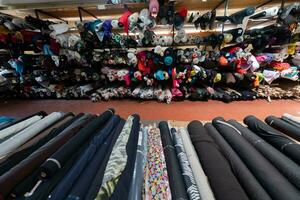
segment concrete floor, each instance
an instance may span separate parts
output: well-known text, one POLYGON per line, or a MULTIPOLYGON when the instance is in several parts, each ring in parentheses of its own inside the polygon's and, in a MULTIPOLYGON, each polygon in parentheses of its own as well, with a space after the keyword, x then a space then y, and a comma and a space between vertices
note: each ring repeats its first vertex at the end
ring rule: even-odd
POLYGON ((142 120, 167 120, 188 121, 196 119, 206 121, 212 120, 214 117, 221 116, 227 119, 243 120, 244 117, 248 115, 254 115, 261 119, 263 119, 269 115, 281 116, 285 112, 296 115, 300 115, 300 101, 286 100, 278 100, 270 102, 263 100, 234 102, 227 104, 219 101, 197 102, 188 101, 178 102, 173 102, 169 105, 164 103, 160 103, 153 101, 140 102, 131 100, 115 100, 107 102, 103 102, 93 103, 88 100, 10 100, 7 102, 0 102, 0 115, 18 117, 22 117, 35 112, 43 110, 49 113, 55 111, 60 111, 77 113, 81 112, 100 113, 106 109, 111 107, 115 109, 117 114, 118 114, 125 118, 129 115, 135 113, 139 114, 142 120))

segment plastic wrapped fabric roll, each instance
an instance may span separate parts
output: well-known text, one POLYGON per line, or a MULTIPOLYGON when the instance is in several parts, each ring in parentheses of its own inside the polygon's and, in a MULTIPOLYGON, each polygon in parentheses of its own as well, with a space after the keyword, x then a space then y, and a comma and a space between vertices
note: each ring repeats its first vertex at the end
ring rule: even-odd
POLYGON ((282 152, 291 159, 298 164, 300 164, 300 144, 297 143, 287 137, 280 132, 261 121, 254 116, 247 116, 244 120, 244 122, 249 128, 251 130, 259 136, 266 140, 269 143, 282 152))
POLYGON ((46 178, 50 177, 51 176, 57 172, 64 164, 73 152, 78 148, 87 140, 109 120, 114 114, 114 110, 110 109, 101 114, 101 115, 91 122, 85 127, 76 134, 76 136, 71 139, 63 146, 58 150, 49 158, 41 165, 40 169, 41 173, 41 177, 46 178))
POLYGON ((211 123, 207 123, 204 127, 220 148, 223 154, 227 159, 230 164, 233 171, 233 172, 239 181, 241 185, 244 189, 250 199, 255 200, 271 200, 271 198, 262 186, 253 175, 244 163, 237 154, 215 128, 211 123))
POLYGON ((217 129, 239 156, 247 166, 252 173, 261 184, 271 197, 272 199, 276 200, 289 199, 298 200, 300 197, 300 193, 272 164, 251 145, 246 139, 242 137, 241 132, 229 123, 225 122, 223 118, 215 118, 212 122, 217 129))
POLYGON ((185 186, 178 160, 176 154, 175 148, 173 144, 173 142, 171 138, 170 131, 167 121, 163 121, 159 123, 159 127, 161 136, 162 143, 164 150, 165 157, 167 168, 169 178, 169 182, 172 196, 172 199, 180 199, 185 200, 183 199, 188 199, 187 193, 185 189, 185 186))
POLYGON ((201 122, 197 121, 193 121, 188 124, 188 131, 193 144, 195 148, 204 171, 207 176, 215 197, 218 200, 238 200, 249 199, 236 178, 231 169, 231 167, 224 155, 220 152, 219 148, 220 148, 208 134, 204 128, 201 122))
POLYGON ((244 138, 250 143, 266 158, 292 183, 299 189, 300 189, 300 167, 294 162, 274 147, 255 134, 250 130, 240 124, 234 120, 230 120, 227 122, 239 130, 244 138))
POLYGON ((79 119, 65 129, 56 137, 51 140, 18 164, 0 177, 0 198, 6 198, 13 188, 27 176, 31 173, 43 163, 45 159, 46 159, 78 132, 82 127, 86 125, 89 121, 93 119, 91 115, 85 115, 79 119))
POLYGON ((289 123, 282 120, 281 119, 274 116, 268 116, 265 120, 265 122, 274 128, 289 136, 298 141, 300 141, 300 132, 299 128, 296 127, 290 124, 289 123))

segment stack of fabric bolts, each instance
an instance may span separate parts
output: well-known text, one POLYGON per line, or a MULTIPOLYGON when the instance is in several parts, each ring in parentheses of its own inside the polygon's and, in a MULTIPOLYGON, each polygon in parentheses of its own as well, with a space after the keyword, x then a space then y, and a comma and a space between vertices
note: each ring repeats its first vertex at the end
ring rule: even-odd
POLYGON ((123 98, 154 99, 169 103, 173 100, 203 100, 214 99, 229 102, 236 100, 252 100, 258 98, 299 98, 299 87, 295 86, 299 79, 299 39, 300 29, 298 28, 300 3, 286 5, 280 13, 276 7, 271 9, 273 14, 267 14, 255 13, 255 7, 247 7, 229 16, 216 16, 215 10, 202 14, 182 8, 175 10, 174 2, 159 2, 155 0, 150 0, 149 7, 137 12, 126 11, 117 19, 85 21, 76 22, 78 33, 70 33, 68 24, 39 19, 29 16, 24 19, 3 15, 0 26, 0 45, 2 49, 6 49, 7 53, 0 56, 0 93, 6 97, 43 98, 63 98, 67 99, 90 98, 94 101, 107 100, 114 98, 123 98), (273 17, 278 16, 277 24, 256 29, 239 28, 246 18, 252 19, 273 17), (193 24, 195 29, 208 30, 213 30, 225 22, 239 27, 203 36, 187 34, 184 24, 193 24), (158 25, 168 25, 173 28, 173 33, 168 35, 161 35, 154 33, 158 25), (289 88, 282 88, 281 80, 289 80, 289 88), (119 33, 122 28, 126 34, 119 33), (272 83, 280 85, 273 88, 272 83))
POLYGON ((115 114, 114 109, 109 109, 100 115, 81 113, 77 115, 70 113, 54 112, 49 115, 43 111, 1 125, 0 130, 0 199, 56 199, 119 199, 138 200, 143 199, 238 200, 280 200, 284 199, 295 200, 300 199, 300 147, 299 138, 300 118, 285 113, 281 118, 271 116, 267 117, 265 123, 253 116, 249 116, 244 119, 245 126, 234 120, 225 120, 219 117, 204 125, 199 121, 192 121, 185 127, 177 127, 173 121, 174 128, 166 121, 159 122, 158 126, 143 124, 138 114, 130 115, 126 120, 115 114))

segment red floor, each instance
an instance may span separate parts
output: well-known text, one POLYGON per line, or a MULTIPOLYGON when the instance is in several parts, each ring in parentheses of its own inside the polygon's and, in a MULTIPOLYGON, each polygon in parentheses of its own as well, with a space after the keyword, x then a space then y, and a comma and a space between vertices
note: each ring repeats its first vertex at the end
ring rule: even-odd
POLYGON ((300 111, 300 101, 284 100, 277 100, 270 103, 264 100, 234 102, 227 104, 219 101, 199 102, 183 101, 185 102, 173 102, 169 105, 164 103, 160 103, 152 101, 141 102, 130 100, 117 100, 106 102, 93 103, 88 100, 12 100, 5 103, 0 103, 0 115, 19 117, 25 116, 31 113, 43 110, 47 112, 60 111, 77 113, 81 112, 100 113, 106 109, 111 107, 115 109, 118 114, 125 118, 130 114, 136 113, 140 115, 142 120, 167 120, 189 121, 194 119, 203 120, 210 120, 217 116, 221 116, 227 119, 233 118, 237 120, 241 120, 248 115, 254 115, 262 119, 269 115, 281 116, 282 114, 286 112, 297 115, 300 111))

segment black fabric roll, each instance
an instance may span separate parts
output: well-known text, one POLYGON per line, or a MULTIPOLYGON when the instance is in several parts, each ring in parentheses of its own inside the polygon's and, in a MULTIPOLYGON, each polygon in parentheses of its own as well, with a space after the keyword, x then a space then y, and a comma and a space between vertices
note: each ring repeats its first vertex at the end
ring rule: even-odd
POLYGON ((288 118, 284 116, 282 116, 281 119, 286 122, 300 129, 300 124, 299 124, 296 122, 295 122, 288 118))
POLYGON ((223 154, 227 159, 231 167, 234 174, 250 199, 255 200, 271 200, 271 198, 247 167, 237 154, 220 134, 211 123, 207 123, 204 127, 205 127, 209 134, 220 148, 223 154))
POLYGON ((86 191, 84 199, 87 200, 94 199, 97 195, 98 191, 101 186, 105 170, 111 154, 113 148, 124 126, 125 122, 125 119, 123 122, 122 120, 116 129, 111 144, 107 150, 102 162, 98 169, 94 178, 91 182, 87 192, 86 191))
POLYGON ((266 158, 292 183, 299 189, 300 189, 300 167, 294 162, 287 157, 275 148, 269 144, 250 130, 240 124, 234 120, 229 120, 228 123, 232 125, 239 130, 244 138, 250 143, 266 158))
POLYGON ((220 148, 208 134, 201 122, 197 121, 193 121, 188 124, 188 131, 190 135, 191 139, 196 151, 204 171, 208 178, 211 187, 214 193, 216 200, 244 200, 248 199, 247 195, 241 186, 233 173, 230 165, 220 149, 220 148))
POLYGON ((282 120, 281 119, 274 116, 268 116, 265 120, 266 123, 276 129, 298 141, 300 141, 300 129, 290 124, 289 123, 282 120))
POLYGON ((261 184, 271 197, 272 199, 277 200, 289 199, 290 200, 300 200, 300 192, 262 155, 248 142, 242 137, 242 133, 237 129, 229 123, 225 122, 223 118, 216 118, 213 120, 213 124, 235 151, 247 166, 252 173, 261 184))
POLYGON ((187 193, 185 187, 184 181, 182 175, 176 153, 175 148, 172 141, 169 127, 167 122, 163 121, 159 123, 159 125, 160 133, 165 156, 166 163, 169 179, 170 188, 172 196, 172 199, 182 199, 180 200, 188 199, 187 193))
POLYGON ((109 109, 95 119, 91 122, 84 128, 80 130, 77 134, 58 150, 40 166, 41 177, 46 178, 53 175, 54 174, 65 164, 68 159, 73 153, 77 149, 94 134, 95 134, 98 129, 102 126, 113 116, 115 110, 109 109))
POLYGON ((294 161, 299 165, 300 163, 300 145, 295 142, 282 134, 282 133, 271 127, 255 117, 256 116, 249 116, 244 119, 244 123, 255 133, 264 139, 294 161))
POLYGON ((134 168, 136 156, 138 140, 140 127, 140 119, 139 115, 136 114, 132 115, 134 117, 132 126, 130 134, 128 141, 126 145, 126 152, 128 156, 126 165, 121 175, 120 175, 118 183, 115 188, 114 192, 110 198, 110 200, 128 199, 128 196, 129 192, 128 187, 130 184, 132 179, 134 168))
POLYGON ((47 113, 44 111, 40 111, 38 112, 25 117, 18 120, 14 121, 13 122, 3 126, 1 126, 0 130, 2 130, 16 124, 21 122, 32 117, 37 115, 39 116, 43 116, 43 117, 47 116, 47 113))

